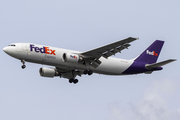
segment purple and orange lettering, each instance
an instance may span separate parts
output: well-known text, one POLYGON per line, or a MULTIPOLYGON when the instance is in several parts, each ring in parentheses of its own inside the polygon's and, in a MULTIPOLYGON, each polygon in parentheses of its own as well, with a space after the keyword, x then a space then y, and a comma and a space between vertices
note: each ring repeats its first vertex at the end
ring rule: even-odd
POLYGON ((30 51, 33 51, 33 48, 35 52, 39 53, 39 52, 47 54, 56 55, 55 52, 57 50, 52 50, 48 48, 50 47, 45 47, 41 48, 37 47, 34 47, 34 45, 30 44, 30 51))

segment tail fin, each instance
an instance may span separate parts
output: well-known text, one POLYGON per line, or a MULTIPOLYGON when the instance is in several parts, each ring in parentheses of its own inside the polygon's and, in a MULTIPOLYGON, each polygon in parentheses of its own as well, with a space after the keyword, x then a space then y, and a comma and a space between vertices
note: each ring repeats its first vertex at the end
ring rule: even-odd
POLYGON ((159 56, 164 43, 164 41, 157 40, 149 46, 140 56, 135 59, 135 61, 143 62, 149 64, 156 63, 157 60, 159 56))

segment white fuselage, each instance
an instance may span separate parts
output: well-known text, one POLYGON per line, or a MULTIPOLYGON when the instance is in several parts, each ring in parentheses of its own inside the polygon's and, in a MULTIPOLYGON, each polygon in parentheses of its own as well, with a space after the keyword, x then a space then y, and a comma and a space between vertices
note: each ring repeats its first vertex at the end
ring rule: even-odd
POLYGON ((64 62, 62 59, 63 54, 68 52, 69 53, 79 53, 81 52, 64 49, 53 47, 47 47, 45 45, 41 45, 29 43, 15 43, 15 46, 9 46, 4 48, 4 51, 11 56, 18 59, 23 60, 30 62, 47 65, 54 66, 61 68, 65 68, 65 69, 69 68, 78 69, 83 71, 84 70, 88 68, 86 67, 91 67, 88 69, 90 69, 95 73, 111 75, 121 75, 125 70, 131 66, 134 61, 132 60, 127 60, 110 57, 107 59, 103 57, 102 57, 99 59, 102 63, 96 68, 94 68, 90 66, 82 65, 84 64, 72 63, 64 62), (46 47, 46 52, 48 53, 42 53, 43 49, 43 47, 46 47), (30 45, 33 45, 31 48, 30 45))

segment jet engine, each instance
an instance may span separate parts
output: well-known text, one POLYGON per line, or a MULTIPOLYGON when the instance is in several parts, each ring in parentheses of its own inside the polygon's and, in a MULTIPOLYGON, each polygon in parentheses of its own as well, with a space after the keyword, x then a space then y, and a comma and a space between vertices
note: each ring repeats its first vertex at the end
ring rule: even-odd
POLYGON ((46 77, 52 77, 53 79, 54 76, 58 76, 58 72, 53 68, 49 68, 44 67, 40 68, 39 72, 41 76, 46 77))
POLYGON ((82 61, 82 59, 79 55, 71 53, 64 53, 62 57, 63 62, 75 63, 79 63, 77 62, 82 61))

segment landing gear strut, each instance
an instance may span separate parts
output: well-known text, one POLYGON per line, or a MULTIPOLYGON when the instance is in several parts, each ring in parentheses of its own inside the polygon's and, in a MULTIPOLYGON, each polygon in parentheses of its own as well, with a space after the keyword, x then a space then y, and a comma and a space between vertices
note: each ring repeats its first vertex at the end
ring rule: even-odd
POLYGON ((22 64, 23 62, 22 69, 26 68, 25 61, 23 60, 21 60, 22 64))
POLYGON ((78 83, 78 79, 72 79, 74 78, 70 79, 69 78, 69 83, 74 83, 74 84, 78 83))

